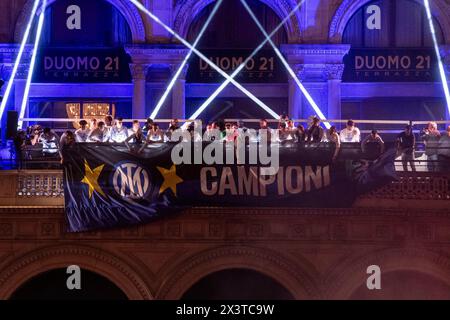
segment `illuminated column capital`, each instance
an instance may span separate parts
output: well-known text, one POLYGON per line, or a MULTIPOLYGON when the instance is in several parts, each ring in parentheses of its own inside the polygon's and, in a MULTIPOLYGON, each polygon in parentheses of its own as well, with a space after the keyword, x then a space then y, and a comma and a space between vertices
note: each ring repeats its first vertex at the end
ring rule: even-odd
POLYGON ((151 65, 145 64, 137 64, 133 63, 129 65, 130 67, 132 77, 133 81, 140 80, 146 80, 147 72, 150 66, 151 65))
POLYGON ((324 69, 323 74, 325 80, 341 80, 342 78, 343 73, 344 69, 344 64, 326 64, 324 69))
POLYGON ((447 76, 450 76, 450 45, 442 45, 440 46, 439 47, 440 53, 444 67, 445 73, 446 71, 447 76))
MULTIPOLYGON (((187 62, 183 67, 181 72, 178 77, 178 79, 183 80, 185 80, 189 68, 189 64, 187 62)), ((169 64, 169 68, 172 76, 176 75, 175 74, 179 69, 181 65, 181 62, 180 64, 176 63, 172 63, 174 64, 169 64)))
POLYGON ((294 63, 295 64, 290 64, 291 67, 294 72, 300 81, 303 81, 305 78, 306 71, 305 66, 304 64, 294 63))

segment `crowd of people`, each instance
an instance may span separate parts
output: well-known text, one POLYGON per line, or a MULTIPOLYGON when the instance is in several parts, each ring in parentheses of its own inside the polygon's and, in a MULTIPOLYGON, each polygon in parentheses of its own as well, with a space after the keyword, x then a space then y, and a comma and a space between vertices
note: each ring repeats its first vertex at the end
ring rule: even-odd
MULTIPOLYGON (((189 133, 188 137, 195 141, 211 141, 217 139, 225 141, 234 141, 239 134, 248 130, 242 121, 233 122, 216 121, 207 124, 205 129, 200 131, 195 130, 196 122, 191 122, 184 127, 180 125, 178 119, 172 119, 165 130, 161 128, 152 119, 148 119, 143 127, 137 119, 132 122, 131 128, 126 127, 121 117, 114 120, 111 116, 106 116, 103 120, 91 119, 89 123, 85 120, 80 120, 78 129, 65 131, 60 138, 51 128, 43 128, 38 125, 31 126, 26 131, 20 130, 14 142, 16 153, 23 159, 30 159, 30 154, 26 152, 28 146, 41 146, 41 155, 45 157, 55 157, 62 156, 61 150, 66 146, 76 142, 96 143, 101 142, 122 143, 129 148, 140 152, 150 143, 174 141, 173 134, 177 129, 182 129, 189 133)), ((301 124, 295 126, 294 121, 285 115, 281 115, 276 128, 271 128, 268 121, 264 119, 259 120, 259 129, 266 129, 268 141, 283 143, 288 141, 304 144, 312 144, 324 142, 334 143, 335 147, 333 159, 337 159, 342 143, 360 143, 363 153, 368 145, 377 146, 379 153, 383 153, 386 145, 377 130, 372 130, 370 134, 362 139, 360 131, 353 120, 348 120, 345 127, 339 131, 333 126, 326 130, 321 126, 321 120, 317 117, 311 117, 309 124, 305 127, 301 124)), ((429 171, 437 171, 439 162, 450 163, 450 125, 447 129, 445 135, 440 133, 435 122, 430 122, 423 130, 420 135, 425 145, 425 152, 429 171)), ((412 171, 416 171, 415 156, 416 138, 412 126, 408 125, 396 138, 396 148, 402 162, 404 171, 408 171, 408 164, 412 171)))

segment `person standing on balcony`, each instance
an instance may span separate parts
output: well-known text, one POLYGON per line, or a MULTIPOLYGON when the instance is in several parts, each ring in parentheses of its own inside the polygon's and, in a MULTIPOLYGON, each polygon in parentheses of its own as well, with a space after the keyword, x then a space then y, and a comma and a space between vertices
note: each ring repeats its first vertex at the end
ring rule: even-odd
POLYGON ((438 170, 438 152, 440 137, 440 133, 438 130, 436 122, 429 122, 427 126, 422 133, 422 138, 424 142, 425 146, 425 153, 427 157, 427 165, 428 171, 434 172, 438 170))
POLYGON ((54 157, 58 154, 59 148, 59 140, 60 140, 57 134, 50 129, 51 128, 46 127, 43 131, 39 138, 40 143, 42 143, 42 150, 44 157, 54 157))
POLYGON ((324 136, 324 131, 320 125, 320 120, 318 117, 314 117, 311 126, 308 128, 307 133, 307 142, 317 143, 321 142, 324 136))
POLYGON ((109 131, 108 141, 110 142, 121 143, 125 141, 128 137, 128 130, 123 124, 123 119, 121 118, 117 118, 115 124, 109 131))
POLYGON ((416 170, 414 157, 415 143, 415 137, 411 125, 407 125, 402 133, 397 136, 396 144, 398 153, 401 157, 403 167, 403 171, 408 171, 408 163, 409 163, 413 172, 417 171, 416 170))
POLYGON ((341 129, 340 136, 341 142, 360 142, 360 131, 356 126, 353 120, 348 120, 347 122, 347 126, 342 131, 341 129))

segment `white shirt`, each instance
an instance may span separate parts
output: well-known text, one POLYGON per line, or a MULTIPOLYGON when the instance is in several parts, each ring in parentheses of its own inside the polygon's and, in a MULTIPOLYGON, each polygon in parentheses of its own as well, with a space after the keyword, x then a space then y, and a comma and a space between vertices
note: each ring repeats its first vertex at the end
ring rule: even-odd
POLYGON ((84 130, 80 128, 75 131, 75 138, 76 142, 86 142, 88 138, 90 131, 90 129, 86 128, 84 130))
POLYGON ((340 136, 341 142, 360 142, 360 130, 356 127, 349 129, 347 127, 342 130, 341 129, 340 136))
POLYGON ((123 126, 119 129, 119 128, 115 126, 110 129, 109 134, 108 140, 112 141, 110 142, 115 142, 119 143, 123 142, 127 139, 128 135, 128 130, 127 128, 123 126))

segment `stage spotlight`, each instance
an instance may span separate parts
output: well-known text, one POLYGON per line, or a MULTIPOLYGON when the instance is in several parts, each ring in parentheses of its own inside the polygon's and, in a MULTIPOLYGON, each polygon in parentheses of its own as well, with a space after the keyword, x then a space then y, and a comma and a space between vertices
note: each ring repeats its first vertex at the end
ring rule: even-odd
POLYGON ((432 16, 430 7, 429 0, 424 0, 424 4, 429 24, 434 46, 438 60, 438 65, 443 87, 446 100, 447 108, 447 117, 449 117, 450 119, 450 94, 447 80, 442 60, 440 53, 439 46, 437 40, 432 16))
MULTIPOLYGON (((12 88, 18 68, 22 58, 25 46, 28 40, 31 29, 38 6, 40 0, 35 0, 32 9, 30 17, 22 39, 18 54, 15 61, 10 78, 7 84, 0 107, 0 120, 1 120, 7 104, 12 88)), ((1 122, 0 125, 1 128, 1 122)))
MULTIPOLYGON (((272 36, 283 26, 305 1, 303 0, 298 3, 288 15, 288 16, 283 19, 280 23, 262 43, 250 54, 243 63, 242 62, 231 75, 231 78, 235 78, 246 65, 263 47, 272 36)), ((196 119, 209 105, 223 90, 231 81, 228 79, 222 83, 204 103, 191 115, 190 119, 196 119)))
POLYGON ((278 119, 278 114, 276 113, 268 106, 239 83, 231 77, 219 67, 182 37, 179 35, 146 8, 137 0, 130 0, 137 8, 143 12, 160 25, 168 32, 172 35, 184 45, 187 47, 204 61, 212 68, 215 70, 225 78, 230 80, 230 82, 257 104, 271 115, 274 119, 278 119))
POLYGON ((28 101, 29 92, 32 78, 36 61, 36 58, 39 47, 39 44, 42 32, 45 16, 45 11, 47 4, 47 0, 43 0, 41 14, 40 12, 38 23, 36 34, 34 47, 30 63, 30 67, 28 72, 27 79, 25 87, 24 94, 22 101, 21 110, 20 108, 18 127, 21 128, 23 123, 23 119, 28 101))
MULTIPOLYGON (((151 119, 155 119, 159 111, 167 98, 173 87, 175 83, 192 54, 192 50, 190 50, 188 54, 182 62, 180 66, 175 74, 171 80, 168 86, 150 116, 151 119)), ((223 1, 224 0, 218 0, 215 5, 210 15, 200 31, 197 37, 192 46, 196 48, 203 35, 217 11, 223 1)))
MULTIPOLYGON (((245 0, 241 0, 241 2, 248 12, 268 41, 281 61, 292 78, 293 78, 297 85, 313 108, 317 115, 321 120, 326 120, 324 115, 309 93, 300 81, 297 76, 279 50, 265 30, 251 9, 248 5, 245 0)), ((328 129, 332 126, 328 122, 324 122, 325 127, 328 129)))

